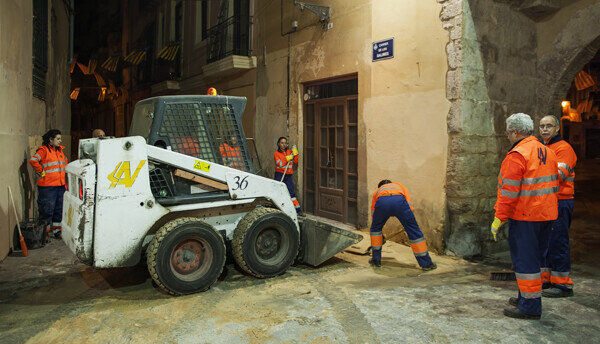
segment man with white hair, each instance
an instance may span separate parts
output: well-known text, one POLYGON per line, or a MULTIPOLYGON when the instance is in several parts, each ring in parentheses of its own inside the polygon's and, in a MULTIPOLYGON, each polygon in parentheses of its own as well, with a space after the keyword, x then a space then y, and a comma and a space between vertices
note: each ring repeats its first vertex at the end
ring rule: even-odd
POLYGON ((573 282, 570 277, 570 260, 569 231, 574 205, 574 182, 575 174, 574 169, 577 161, 577 157, 571 145, 562 139, 559 133, 560 125, 558 118, 551 116, 545 116, 540 121, 539 127, 542 142, 555 153, 558 159, 559 186, 558 201, 558 218, 554 223, 550 238, 546 263, 546 267, 542 267, 542 276, 544 285, 552 285, 541 292, 544 297, 566 297, 573 296, 573 282))
POLYGON ((512 146, 502 163, 498 181, 498 189, 494 220, 490 228, 495 241, 499 227, 508 221, 510 230, 508 235, 511 257, 519 290, 518 298, 510 298, 509 304, 516 307, 504 309, 504 315, 515 318, 528 319, 540 319, 542 310, 541 297, 542 286, 541 269, 547 250, 552 225, 558 214, 558 202, 557 195, 559 190, 558 175, 558 161, 553 151, 542 144, 533 136, 533 121, 527 114, 518 113, 506 118, 506 133, 512 146))

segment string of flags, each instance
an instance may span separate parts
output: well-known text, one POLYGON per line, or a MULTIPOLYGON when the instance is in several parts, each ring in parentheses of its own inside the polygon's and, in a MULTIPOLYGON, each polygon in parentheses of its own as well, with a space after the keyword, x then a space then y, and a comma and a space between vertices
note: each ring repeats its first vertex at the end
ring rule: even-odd
POLYGON ((135 50, 129 53, 123 60, 137 66, 143 59, 146 55, 146 49, 143 49, 139 50, 135 50))
POLYGON ((592 86, 596 84, 595 83, 593 79, 589 74, 582 70, 577 75, 574 80, 575 85, 578 91, 580 91, 587 88, 592 86))
POLYGON ((158 54, 158 58, 160 58, 169 61, 173 61, 176 57, 180 49, 180 43, 173 43, 166 46, 162 49, 160 51, 158 54))
POLYGON ((118 55, 112 56, 107 59, 101 66, 103 68, 109 71, 114 72, 116 71, 120 58, 120 54, 118 55))

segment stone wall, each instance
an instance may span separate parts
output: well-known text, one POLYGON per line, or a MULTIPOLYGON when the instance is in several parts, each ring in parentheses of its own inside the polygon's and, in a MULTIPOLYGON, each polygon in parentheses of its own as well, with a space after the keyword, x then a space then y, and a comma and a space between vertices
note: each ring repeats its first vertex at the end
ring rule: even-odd
POLYGON ((536 29, 533 21, 507 4, 488 0, 437 0, 444 4, 440 16, 451 38, 447 48, 449 70, 447 76, 447 98, 453 102, 448 117, 449 147, 447 173, 448 230, 445 243, 447 252, 468 256, 506 248, 506 242, 492 245, 489 226, 493 217, 493 207, 496 196, 497 177, 501 161, 508 148, 508 142, 505 138, 505 118, 513 112, 535 113, 536 105, 535 97, 538 81, 536 74, 536 29))

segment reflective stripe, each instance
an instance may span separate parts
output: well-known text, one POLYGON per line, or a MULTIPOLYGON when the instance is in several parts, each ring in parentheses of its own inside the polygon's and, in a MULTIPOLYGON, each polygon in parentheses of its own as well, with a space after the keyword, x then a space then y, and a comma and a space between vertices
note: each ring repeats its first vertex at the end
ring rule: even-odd
POLYGON ((521 298, 522 297, 528 299, 541 298, 541 291, 531 293, 527 292, 520 291, 521 298))
POLYGON ((563 180, 569 182, 574 182, 574 177, 568 177, 563 180))
POLYGON ((529 197, 545 195, 559 192, 559 188, 560 187, 556 186, 555 187, 551 187, 543 188, 535 190, 521 190, 519 194, 519 196, 524 197, 529 197))
POLYGON ((369 235, 374 236, 379 236, 383 235, 382 231, 378 231, 380 232, 371 232, 371 234, 369 235))
POLYGON ((417 257, 426 256, 428 255, 428 252, 426 251, 424 252, 419 253, 415 253, 413 254, 417 257))
POLYGON ((517 279, 528 280, 533 280, 540 279, 541 277, 541 273, 532 273, 528 274, 522 273, 516 273, 515 271, 515 276, 517 279))
POLYGON ((54 167, 56 168, 45 169, 45 173, 47 174, 49 173, 53 173, 65 171, 65 168, 63 167, 54 167))
POLYGON ((423 237, 419 238, 418 238, 414 240, 409 240, 410 245, 411 244, 415 244, 425 241, 425 238, 423 237))
POLYGON ((377 246, 373 246, 373 245, 371 246, 372 250, 381 250, 382 246, 381 245, 377 246))
POLYGON ((559 169, 558 171, 562 180, 565 180, 566 178, 566 176, 563 171, 559 169))
POLYGON ((33 157, 29 160, 30 162, 37 161, 35 162, 39 161, 39 160, 33 157))
POLYGON ((503 196, 509 197, 512 198, 517 198, 519 196, 519 192, 511 191, 503 189, 502 189, 500 194, 503 196))
POLYGON ((42 167, 46 167, 58 165, 62 164, 66 164, 65 162, 61 161, 53 161, 55 162, 44 163, 46 164, 41 164, 42 167))
POLYGON ((558 175, 554 174, 553 175, 549 175, 540 177, 532 178, 524 178, 521 182, 525 185, 529 185, 547 182, 554 181, 558 180, 558 175))
POLYGON ((501 179, 503 185, 514 186, 519 187, 521 184, 521 180, 511 179, 501 179))
POLYGON ((565 163, 561 162, 559 162, 558 165, 559 168, 563 168, 567 170, 570 174, 574 173, 574 171, 570 166, 565 163))
POLYGON ((61 226, 61 222, 52 222, 52 225, 56 227, 59 226, 61 226))
POLYGON ((541 268, 541 273, 549 273, 551 272, 551 268, 547 267, 543 267, 545 268, 541 268))
POLYGON ((569 277, 570 273, 569 271, 565 272, 553 271, 551 272, 551 276, 556 277, 569 277))
POLYGON ((41 156, 40 155, 36 153, 36 154, 33 155, 33 157, 38 158, 36 159, 41 160, 41 156))

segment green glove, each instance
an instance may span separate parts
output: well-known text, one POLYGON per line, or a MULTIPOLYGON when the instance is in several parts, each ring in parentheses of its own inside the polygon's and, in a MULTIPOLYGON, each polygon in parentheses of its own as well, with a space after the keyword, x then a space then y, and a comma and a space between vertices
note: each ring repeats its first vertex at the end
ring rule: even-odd
POLYGON ((501 221, 499 218, 495 217, 494 216, 494 220, 491 226, 491 232, 495 241, 497 241, 497 237, 496 237, 500 227, 506 223, 506 221, 501 221))

